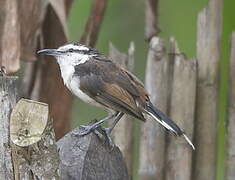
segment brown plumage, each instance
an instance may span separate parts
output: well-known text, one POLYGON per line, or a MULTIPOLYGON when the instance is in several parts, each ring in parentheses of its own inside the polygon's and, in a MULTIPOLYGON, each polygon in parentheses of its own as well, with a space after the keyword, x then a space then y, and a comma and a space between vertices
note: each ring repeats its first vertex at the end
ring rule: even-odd
POLYGON ((143 85, 137 78, 127 71, 114 64, 112 61, 108 60, 104 61, 93 59, 88 61, 75 67, 75 75, 80 76, 80 89, 98 102, 105 106, 115 110, 120 111, 132 115, 141 120, 146 121, 142 113, 145 105, 149 98, 145 90, 143 85))
POLYGON ((101 125, 105 121, 112 119, 114 119, 114 122, 111 127, 105 129, 105 131, 110 143, 113 143, 109 135, 116 124, 125 113, 133 116, 145 122, 145 115, 148 115, 158 122, 169 131, 178 136, 183 136, 193 149, 195 148, 189 139, 185 134, 174 122, 151 103, 149 96, 140 80, 136 76, 112 62, 108 57, 102 55, 96 50, 80 44, 69 44, 60 47, 57 49, 47 49, 39 51, 40 54, 52 55, 56 57, 61 70, 61 74, 65 84, 77 97, 90 104, 104 107, 109 110, 113 110, 117 112, 89 126, 83 126, 85 131, 77 133, 80 135, 84 135, 89 133, 101 125))

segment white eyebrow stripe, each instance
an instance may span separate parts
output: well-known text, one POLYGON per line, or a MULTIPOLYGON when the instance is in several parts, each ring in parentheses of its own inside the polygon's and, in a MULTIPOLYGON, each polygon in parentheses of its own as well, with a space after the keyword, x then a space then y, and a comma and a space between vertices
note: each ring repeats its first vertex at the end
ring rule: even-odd
POLYGON ((58 48, 58 50, 63 51, 65 51, 71 49, 85 51, 89 51, 89 48, 88 48, 84 46, 80 46, 72 44, 69 44, 62 46, 58 48))

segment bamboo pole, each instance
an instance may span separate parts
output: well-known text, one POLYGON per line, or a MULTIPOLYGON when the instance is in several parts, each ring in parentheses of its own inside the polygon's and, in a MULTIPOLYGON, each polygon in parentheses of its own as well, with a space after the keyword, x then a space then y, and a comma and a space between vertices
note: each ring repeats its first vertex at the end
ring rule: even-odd
POLYGON ((57 180, 60 179, 59 174, 59 158, 55 141, 55 136, 53 128, 51 119, 48 118, 49 114, 48 109, 48 105, 46 104, 24 99, 21 99, 16 105, 12 112, 11 116, 10 127, 10 137, 12 142, 11 146, 12 152, 12 156, 14 168, 14 179, 19 180, 23 179, 26 180, 49 179, 53 179, 57 180))
MULTIPOLYGON (((196 77, 197 67, 196 60, 187 60, 183 54, 179 51, 176 42, 175 44, 175 58, 173 78, 170 111, 170 117, 178 124, 180 128, 184 129, 189 138, 193 140, 194 116, 196 93, 196 77)), ((192 150, 184 140, 185 139, 173 137, 171 134, 166 138, 168 138, 166 161, 166 180, 191 180, 192 160, 192 150)))
MULTIPOLYGON (((125 160, 127 164, 128 171, 131 176, 132 172, 132 168, 133 150, 134 137, 133 136, 133 122, 134 118, 129 115, 124 115, 124 116, 121 120, 116 126, 113 131, 114 140, 115 142, 122 152, 125 160)), ((134 69, 134 44, 135 43, 131 42, 128 52, 128 55, 121 53, 111 44, 110 45, 110 56, 114 62, 118 64, 122 67, 131 71, 135 70, 134 69)))
MULTIPOLYGON (((164 172, 165 150, 165 132, 164 128, 149 117, 146 122, 142 125, 140 141, 140 154, 139 179, 144 180, 156 179, 156 178, 160 180, 163 179, 164 172)), ((165 48, 163 42, 160 38, 155 36, 151 39, 148 55, 146 71, 146 87, 150 96, 151 100, 155 106, 157 106, 161 111, 165 112, 167 111, 168 83, 170 74, 170 70, 169 63, 165 48)))
POLYGON ((196 147, 196 152, 194 172, 194 179, 199 180, 215 180, 216 162, 216 132, 217 128, 218 108, 218 69, 220 54, 220 46, 222 15, 222 0, 209 0, 208 6, 201 11, 198 16, 197 50, 198 66, 197 96, 196 115, 195 141, 196 147))
POLYGON ((16 82, 17 78, 16 77, 12 77, 2 76, 0 74, 0 175, 1 179, 9 180, 13 180, 14 178, 12 161, 10 145, 10 135, 9 130, 10 114, 16 102, 17 93, 16 90, 16 82))
POLYGON ((227 144, 228 148, 227 148, 226 167, 226 180, 234 180, 235 178, 235 140, 234 142, 235 136, 235 130, 234 132, 235 126, 235 83, 234 79, 235 75, 235 32, 232 33, 231 48, 230 66, 229 81, 229 94, 228 99, 229 100, 228 111, 229 115, 228 113, 227 138, 227 144))

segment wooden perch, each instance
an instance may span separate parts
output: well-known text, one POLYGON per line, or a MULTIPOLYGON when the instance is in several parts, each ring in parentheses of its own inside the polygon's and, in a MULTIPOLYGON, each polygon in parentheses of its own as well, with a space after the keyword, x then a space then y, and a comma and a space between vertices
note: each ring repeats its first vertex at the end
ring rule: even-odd
MULTIPOLYGON (((133 150, 134 137, 133 134, 133 122, 134 118, 129 115, 124 115, 124 116, 116 126, 113 131, 114 140, 115 142, 122 152, 125 160, 126 161, 129 174, 132 174, 132 170, 133 150)), ((120 53, 111 43, 110 46, 110 52, 109 54, 113 61, 118 64, 122 66, 122 67, 131 71, 133 71, 134 67, 134 43, 132 42, 129 47, 128 56, 126 54, 120 53)))
POLYGON ((193 178, 197 180, 215 180, 216 164, 216 135, 218 115, 218 78, 219 72, 218 70, 220 54, 220 45, 222 21, 222 0, 209 0, 208 6, 201 11, 198 16, 197 49, 198 68, 197 93, 196 117, 195 140, 196 152, 194 172, 193 178))
POLYGON ((12 156, 14 167, 15 180, 19 180, 23 179, 27 180, 50 179, 59 179, 59 159, 55 142, 55 137, 51 119, 48 118, 49 114, 48 110, 48 106, 45 104, 25 99, 21 99, 17 104, 13 111, 11 115, 10 128, 10 136, 12 143, 11 147, 12 151, 12 156))
POLYGON ((16 90, 16 82, 17 78, 15 77, 0 76, 0 177, 5 180, 13 180, 14 178, 12 160, 11 154, 10 143, 9 124, 10 114, 16 102, 17 93, 16 90))
MULTIPOLYGON (((125 180, 129 180, 128 173, 125 162, 119 148, 115 146, 112 150, 107 143, 106 139, 103 139, 103 136, 99 136, 93 133, 91 133, 85 136, 78 136, 74 135, 72 131, 65 136, 57 142, 60 159, 60 166, 61 176, 63 180, 125 180)), ((75 131, 81 131, 80 130, 73 130, 75 131)))
MULTIPOLYGON (((175 53, 174 69, 172 87, 171 101, 170 112, 170 117, 178 124, 181 129, 185 130, 185 132, 190 139, 193 139, 194 117, 195 104, 196 96, 196 86, 197 64, 196 60, 187 60, 183 54, 179 50, 175 41, 174 45, 175 53)), ((166 161, 166 180, 191 180, 192 164, 192 150, 191 148, 184 139, 179 137, 177 138, 171 135, 167 135, 168 139, 166 161)))
POLYGON ((227 131, 228 131, 227 138, 227 142, 228 148, 227 148, 226 167, 226 180, 234 180, 235 176, 235 131, 234 132, 235 126, 235 83, 234 79, 235 75, 235 32, 232 33, 231 48, 230 66, 229 85, 229 94, 228 99, 229 97, 229 101, 228 110, 229 108, 227 131))
MULTIPOLYGON (((139 179, 144 180, 156 179, 163 179, 164 172, 165 150, 165 129, 155 121, 149 117, 146 122, 142 126, 141 138, 140 147, 140 156, 139 179)), ((160 38, 155 36, 151 39, 148 57, 146 71, 146 87, 152 101, 161 111, 166 112, 167 108, 168 90, 168 83, 170 74, 170 66, 166 52, 163 42, 160 38)))

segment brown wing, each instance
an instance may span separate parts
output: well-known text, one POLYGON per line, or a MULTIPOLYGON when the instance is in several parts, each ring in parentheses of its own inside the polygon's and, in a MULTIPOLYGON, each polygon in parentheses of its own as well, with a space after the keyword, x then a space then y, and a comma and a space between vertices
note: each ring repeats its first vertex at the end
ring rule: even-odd
POLYGON ((80 87, 83 92, 87 94, 98 102, 112 109, 133 115, 139 119, 144 120, 141 110, 137 105, 136 102, 140 103, 142 101, 141 99, 148 97, 142 85, 133 78, 130 73, 120 68, 110 61, 111 62, 105 62, 92 60, 77 66, 75 71, 78 76, 80 76, 80 87))

